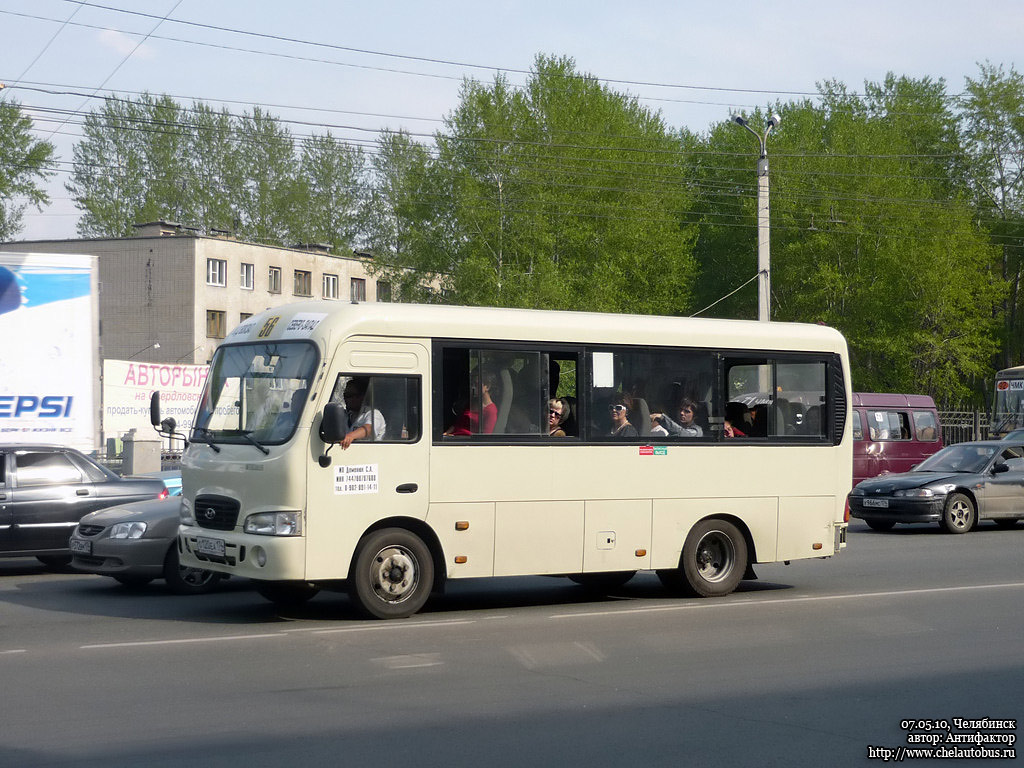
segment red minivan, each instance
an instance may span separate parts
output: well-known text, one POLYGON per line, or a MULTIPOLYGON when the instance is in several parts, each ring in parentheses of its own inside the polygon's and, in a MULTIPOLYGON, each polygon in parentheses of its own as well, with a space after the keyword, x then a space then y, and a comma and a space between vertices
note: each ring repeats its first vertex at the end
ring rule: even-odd
POLYGON ((868 393, 853 393, 853 433, 854 439, 853 486, 865 479, 888 473, 905 472, 943 447, 939 418, 933 398, 923 395, 868 393))

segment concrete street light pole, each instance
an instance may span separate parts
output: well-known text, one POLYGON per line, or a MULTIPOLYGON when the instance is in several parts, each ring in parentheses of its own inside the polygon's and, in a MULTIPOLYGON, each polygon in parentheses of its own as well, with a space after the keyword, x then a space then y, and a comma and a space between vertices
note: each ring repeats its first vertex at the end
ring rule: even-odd
POLYGON ((771 131, 779 126, 781 119, 776 112, 769 117, 763 136, 754 131, 743 117, 737 114, 732 116, 732 120, 755 136, 759 140, 760 154, 757 167, 758 183, 758 321, 770 321, 770 254, 769 233, 770 229, 769 212, 769 168, 766 149, 767 138, 771 131))

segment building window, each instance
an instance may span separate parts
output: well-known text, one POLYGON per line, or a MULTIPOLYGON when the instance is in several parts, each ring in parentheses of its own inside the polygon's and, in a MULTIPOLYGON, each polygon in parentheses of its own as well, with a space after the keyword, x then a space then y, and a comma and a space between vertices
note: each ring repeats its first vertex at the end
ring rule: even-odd
POLYGON ((294 270, 294 277, 293 294, 299 296, 311 296, 311 272, 300 270, 294 270))
POLYGON ((252 317, 254 313, 241 312, 239 315, 239 322, 241 323, 252 317))
POLYGON ((241 289, 254 290, 254 265, 250 263, 241 263, 240 280, 240 285, 241 289))
POLYGON ((392 287, 390 282, 384 281, 377 281, 376 286, 376 297, 378 302, 392 302, 392 287))
POLYGON ((226 325, 226 312, 217 310, 207 310, 207 337, 212 338, 224 338, 226 325))
POLYGON ((282 287, 282 271, 280 267, 272 267, 269 268, 268 281, 268 293, 278 294, 281 293, 282 287))
POLYGON ((359 278, 351 278, 351 300, 354 302, 362 302, 366 300, 366 283, 365 279, 359 278))
POLYGON ((322 294, 324 299, 338 299, 338 276, 331 274, 324 274, 322 284, 322 294))
POLYGON ((207 261, 207 284, 215 286, 226 286, 227 264, 226 260, 208 258, 207 261))

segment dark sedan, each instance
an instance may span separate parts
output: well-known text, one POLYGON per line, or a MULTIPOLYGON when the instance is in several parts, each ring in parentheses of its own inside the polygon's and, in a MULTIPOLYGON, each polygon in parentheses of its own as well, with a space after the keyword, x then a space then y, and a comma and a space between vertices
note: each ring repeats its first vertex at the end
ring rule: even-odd
POLYGON ((0 445, 0 557, 34 556, 49 566, 70 563, 69 536, 83 515, 94 511, 127 502, 160 498, 168 493, 163 481, 153 477, 120 477, 73 448, 54 445, 0 445))
POLYGON ((874 530, 889 530, 897 523, 937 522, 949 533, 964 533, 976 527, 980 520, 990 519, 1002 527, 1013 527, 1024 515, 1024 441, 981 441, 948 446, 925 460, 909 472, 879 476, 859 483, 849 495, 850 515, 865 521, 874 530))

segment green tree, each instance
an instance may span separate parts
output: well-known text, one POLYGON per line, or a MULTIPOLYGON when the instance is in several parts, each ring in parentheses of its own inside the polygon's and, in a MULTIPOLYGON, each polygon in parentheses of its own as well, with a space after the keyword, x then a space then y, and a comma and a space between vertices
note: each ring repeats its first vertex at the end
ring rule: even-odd
POLYGON ((973 194, 979 220, 990 233, 992 243, 1000 250, 997 261, 999 274, 1008 283, 1008 292, 1002 306, 1002 349, 998 365, 1004 367, 1024 363, 1024 299, 1021 282, 1024 265, 1024 77, 1012 67, 1008 70, 987 63, 982 65, 977 79, 967 78, 965 91, 959 101, 965 146, 968 155, 967 182, 973 194))
POLYGON ((361 150, 337 139, 329 133, 303 140, 298 175, 297 221, 293 224, 298 241, 329 243, 337 253, 351 248, 358 234, 363 190, 364 157, 361 150))
POLYGON ((34 140, 31 133, 32 123, 16 102, 0 102, 0 241, 10 239, 22 230, 24 213, 30 205, 39 210, 50 201, 41 184, 54 173, 49 166, 53 156, 53 146, 50 142, 34 140))
MULTIPOLYGON (((400 233, 423 226, 423 239, 403 236, 404 265, 444 274, 453 299, 459 303, 679 314, 688 308, 695 265, 691 252, 694 231, 679 220, 692 195, 680 181, 681 147, 658 115, 575 70, 572 60, 539 57, 526 88, 515 88, 501 75, 489 85, 466 80, 457 109, 446 118, 444 130, 435 137, 437 157, 423 158, 408 172, 387 177, 402 181, 400 197, 426 205, 427 210, 410 205, 408 220, 396 206, 389 232, 400 233)), ((371 249, 382 259, 398 260, 388 241, 370 238, 371 249)))

